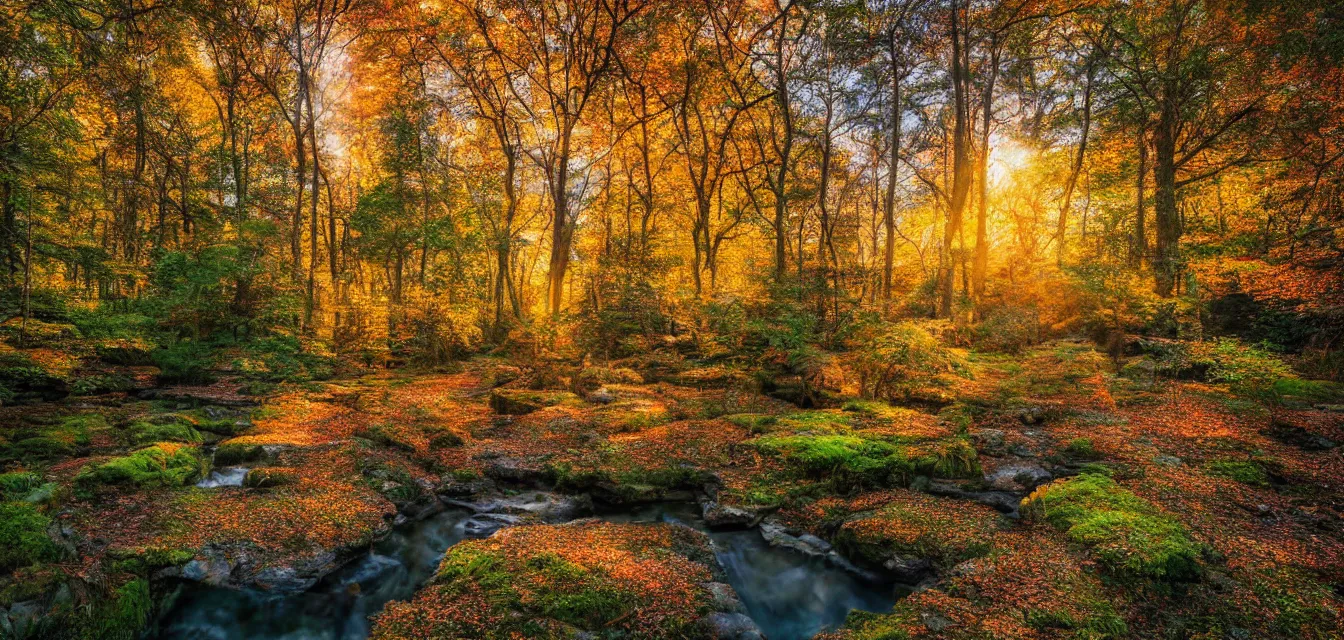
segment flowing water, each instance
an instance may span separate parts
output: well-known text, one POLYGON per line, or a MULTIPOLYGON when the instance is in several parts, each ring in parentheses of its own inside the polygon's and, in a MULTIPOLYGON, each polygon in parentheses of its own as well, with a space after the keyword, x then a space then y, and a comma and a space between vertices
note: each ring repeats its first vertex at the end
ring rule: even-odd
MULTIPOLYGON (((397 530, 374 545, 372 549, 303 593, 278 594, 186 584, 160 622, 154 638, 204 640, 363 640, 370 632, 369 616, 377 614, 388 601, 409 599, 433 574, 445 550, 475 532, 465 511, 448 511, 397 530)), ((768 545, 756 530, 709 532, 718 559, 751 616, 771 640, 798 640, 839 624, 851 608, 886 612, 899 595, 894 585, 867 582, 821 559, 768 545)), ((679 522, 704 530, 695 504, 654 505, 632 512, 601 516, 604 520, 624 522, 679 522)))
POLYGON ((231 467, 233 468, 213 469, 207 477, 196 483, 195 487, 204 488, 235 487, 241 487, 247 474, 249 469, 241 467, 231 467))

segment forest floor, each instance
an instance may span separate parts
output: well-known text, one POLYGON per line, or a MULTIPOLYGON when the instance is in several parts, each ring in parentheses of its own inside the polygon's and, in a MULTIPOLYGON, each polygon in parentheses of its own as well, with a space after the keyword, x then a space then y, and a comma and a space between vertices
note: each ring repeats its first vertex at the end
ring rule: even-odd
POLYGON ((650 637, 751 637, 751 629, 733 627, 716 564, 703 541, 675 528, 565 520, 591 510, 666 501, 699 502, 709 527, 759 527, 772 542, 819 554, 835 552, 864 571, 878 572, 917 587, 890 612, 856 615, 827 638, 866 638, 1340 637, 1344 569, 1344 413, 1337 404, 1293 397, 1271 412, 1216 385, 1158 379, 1131 365, 1119 376, 1115 364, 1086 343, 1058 340, 1014 356, 972 354, 968 375, 908 406, 841 398, 833 408, 804 409, 751 389, 741 372, 725 366, 597 369, 547 384, 502 360, 478 357, 450 373, 383 372, 327 382, 286 385, 263 399, 239 394, 232 384, 111 394, 0 408, 0 439, 8 528, 25 545, 1 552, 0 637, 40 634, 80 603, 95 602, 102 629, 147 624, 163 586, 186 580, 233 587, 285 591, 306 589, 396 527, 462 505, 499 514, 500 533, 453 547, 429 585, 413 601, 391 604, 374 629, 374 637, 570 637, 582 632, 650 637), (565 512, 507 502, 521 490, 572 497, 565 512))

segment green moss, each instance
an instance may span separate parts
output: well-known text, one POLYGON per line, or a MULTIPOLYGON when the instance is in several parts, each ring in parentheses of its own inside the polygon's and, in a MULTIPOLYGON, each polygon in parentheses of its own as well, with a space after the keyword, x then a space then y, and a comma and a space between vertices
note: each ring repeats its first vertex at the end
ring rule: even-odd
POLYGON ((61 550, 50 538, 46 532, 52 521, 31 504, 15 502, 0 503, 0 571, 7 571, 41 562, 59 560, 63 555, 61 550))
POLYGON ((112 597, 95 610, 89 622, 86 637, 102 640, 134 640, 139 637, 149 618, 153 605, 148 582, 141 577, 130 581, 115 590, 112 597))
POLYGON ((182 486, 196 480, 204 473, 205 467, 195 448, 165 444, 148 447, 98 465, 85 467, 75 479, 77 490, 86 495, 104 487, 173 487, 182 486))
POLYGON ((1269 486, 1269 476, 1262 466, 1252 461, 1238 461, 1222 460, 1210 462, 1204 466, 1205 473, 1212 476, 1228 478, 1238 482, 1254 486, 1269 486))
POLYGON ((159 547, 144 547, 127 550, 114 551, 110 550, 108 555, 113 561, 112 567, 114 571, 139 575, 144 575, 162 568, 182 565, 190 561, 194 554, 189 550, 159 547))
POLYGON ((758 441, 758 447, 764 451, 782 458, 804 475, 829 479, 841 490, 866 487, 890 487, 906 484, 915 470, 915 465, 907 457, 902 448, 887 442, 850 435, 825 435, 821 436, 768 436, 758 441))
POLYGON ((195 427, 198 430, 226 436, 236 436, 241 434, 250 429, 252 425, 246 421, 238 420, 227 418, 221 419, 202 419, 197 421, 195 427))
POLYGON ((20 459, 38 461, 46 461, 73 455, 77 448, 70 442, 53 437, 45 436, 37 436, 24 439, 17 442, 12 446, 13 455, 20 459))
POLYGON ((135 421, 126 430, 126 436, 133 445, 142 446, 159 442, 177 442, 195 444, 202 442, 202 436, 191 424, 179 421, 163 422, 135 421))
POLYGON ((0 474, 0 499, 7 501, 18 501, 43 484, 43 480, 38 474, 29 472, 11 472, 0 474))
POLYGON ((753 435, 765 433, 769 431, 771 427, 778 423, 778 419, 776 416, 763 414, 734 414, 723 417, 725 420, 733 424, 748 430, 753 435))
POLYGON ((1039 489, 1024 502, 1025 513, 1033 517, 1040 517, 1065 532, 1070 539, 1089 548, 1095 557, 1115 576, 1128 580, 1184 581, 1196 578, 1201 572, 1200 558, 1204 547, 1193 540, 1187 528, 1174 518, 1161 512, 1152 504, 1120 486, 1107 476, 1084 474, 1072 479, 1056 482, 1039 489))
POLYGON ((973 445, 964 438, 958 437, 938 443, 931 447, 922 447, 928 451, 915 459, 916 470, 921 474, 944 478, 966 478, 971 479, 983 477, 982 471, 978 458, 978 454, 973 445))
POLYGON ((527 569, 541 573, 542 583, 548 587, 535 594, 535 606, 543 615, 581 628, 600 629, 632 607, 636 600, 634 594, 615 588, 599 573, 565 560, 553 553, 542 553, 527 559, 527 569))

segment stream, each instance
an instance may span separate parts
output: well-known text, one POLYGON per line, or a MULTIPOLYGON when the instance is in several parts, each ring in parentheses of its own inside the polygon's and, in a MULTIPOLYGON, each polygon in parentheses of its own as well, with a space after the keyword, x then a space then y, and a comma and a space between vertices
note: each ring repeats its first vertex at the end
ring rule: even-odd
MULTIPOLYGON (((279 594, 185 583, 150 637, 155 639, 220 640, 363 640, 371 631, 370 618, 391 600, 407 600, 432 576, 447 548, 471 536, 467 529, 470 512, 450 510, 398 529, 372 546, 371 550, 329 575, 307 592, 279 594)), ((889 611, 899 594, 897 585, 869 583, 821 558, 770 546, 757 530, 708 531, 701 521, 697 505, 673 503, 647 506, 627 513, 600 515, 603 520, 618 522, 678 522, 708 532, 719 561, 750 615, 770 640, 800 640, 841 624, 849 610, 889 611)))

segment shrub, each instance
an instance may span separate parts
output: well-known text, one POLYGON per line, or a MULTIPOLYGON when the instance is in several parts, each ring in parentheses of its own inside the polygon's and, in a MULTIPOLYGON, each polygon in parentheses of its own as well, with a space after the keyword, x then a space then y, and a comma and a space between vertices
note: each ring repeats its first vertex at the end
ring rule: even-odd
POLYGON ((55 400, 64 397, 68 391, 65 380, 58 376, 52 374, 24 353, 11 352, 0 352, 0 401, 7 403, 17 399, 26 400, 34 399, 55 400))
POLYGON ((1039 312, 1035 308, 1005 305, 989 309, 980 322, 971 328, 970 336, 975 347, 981 350, 1017 354, 1040 340, 1039 312))
POLYGON ((862 392, 867 397, 893 399, 907 396, 918 388, 935 384, 938 376, 948 374, 967 375, 968 366, 963 354, 946 347, 924 326, 913 322, 904 321, 897 323, 878 322, 870 324, 857 332, 850 345, 854 368, 859 375, 862 392))
POLYGON ((159 382, 166 384, 201 385, 208 384, 214 381, 214 376, 211 370, 213 363, 211 351, 208 345, 192 341, 182 341, 170 347, 153 352, 152 356, 155 363, 160 369, 159 382))
POLYGON ((1199 559, 1204 548, 1193 540, 1185 526, 1150 503, 1117 484, 1109 476, 1083 474, 1074 478, 1054 482, 1039 488, 1023 501, 1024 515, 1041 519, 1064 531, 1071 540, 1089 547, 1102 565, 1119 578, 1127 580, 1185 581, 1197 578, 1201 570, 1199 559))
POLYGON ((40 562, 59 560, 62 554, 61 550, 50 538, 46 532, 52 520, 39 512, 35 506, 18 502, 0 502, 0 571, 6 572, 40 562))
POLYGON ((171 443, 161 443, 134 452, 126 456, 114 458, 102 464, 86 467, 76 476, 75 483, 78 490, 86 495, 102 487, 173 487, 182 486, 196 480, 204 473, 205 467, 195 448, 171 443))
POLYGON ((610 359, 626 357, 644 351, 638 346, 650 337, 663 332, 669 323, 662 311, 662 305, 656 290, 648 281, 639 280, 616 282, 606 279, 599 284, 602 305, 595 308, 592 302, 598 298, 586 298, 574 332, 574 343, 585 351, 610 359))

